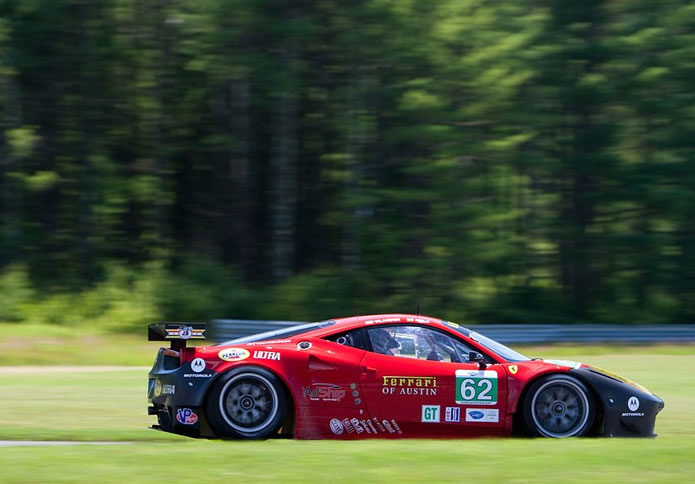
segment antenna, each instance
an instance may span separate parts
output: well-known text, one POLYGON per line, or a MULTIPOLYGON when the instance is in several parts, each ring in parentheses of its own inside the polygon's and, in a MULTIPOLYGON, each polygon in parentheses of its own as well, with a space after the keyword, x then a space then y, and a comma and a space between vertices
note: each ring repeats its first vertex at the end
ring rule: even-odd
POLYGON ((360 316, 359 311, 359 309, 356 303, 355 304, 355 312, 356 316, 360 316))
POLYGON ((417 310, 416 315, 419 316, 420 314, 420 304, 417 305, 417 310))

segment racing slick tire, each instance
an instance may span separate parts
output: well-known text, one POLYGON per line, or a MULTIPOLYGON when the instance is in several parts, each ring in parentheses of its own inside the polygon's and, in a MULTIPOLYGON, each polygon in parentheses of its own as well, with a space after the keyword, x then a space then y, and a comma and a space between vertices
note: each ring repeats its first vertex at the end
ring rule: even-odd
POLYGON ((288 400, 283 383, 271 372, 261 368, 251 367, 242 367, 231 370, 220 377, 208 396, 206 404, 206 415, 208 423, 217 436, 251 439, 265 439, 277 433, 285 418, 288 406, 288 400))
POLYGON ((592 427, 595 414, 595 402, 592 395, 588 389, 581 381, 566 375, 553 374, 543 377, 532 383, 527 392, 523 404, 523 422, 528 435, 555 438, 575 437, 586 435, 592 427))

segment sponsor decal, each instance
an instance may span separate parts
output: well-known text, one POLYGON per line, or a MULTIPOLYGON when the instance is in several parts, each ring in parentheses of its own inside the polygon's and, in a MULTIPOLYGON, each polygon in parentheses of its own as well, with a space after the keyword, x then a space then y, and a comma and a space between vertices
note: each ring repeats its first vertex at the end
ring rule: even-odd
POLYGON ((447 320, 446 324, 451 327, 456 328, 460 327, 459 326, 458 324, 453 322, 448 322, 447 320))
POLYGON ((406 322, 414 322, 424 324, 429 324, 429 320, 421 318, 406 318, 406 322))
POLYGON ((499 410, 486 408, 481 409, 473 408, 467 408, 465 422, 499 422, 499 410))
POLYGON ((175 394, 175 386, 176 385, 166 384, 162 386, 162 390, 161 393, 166 395, 169 394, 175 394))
POLYGON ((628 400, 627 404, 630 412, 623 412, 620 416, 627 417, 640 417, 644 416, 644 412, 637 412, 638 408, 639 410, 640 403, 639 399, 635 396, 631 396, 628 400))
POLYGON ((374 425, 371 420, 367 419, 365 420, 360 420, 368 434, 377 434, 376 427, 375 429, 374 425))
POLYGON ((422 405, 421 422, 437 423, 441 422, 440 421, 440 405, 422 405))
POLYGON ((497 372, 489 370, 456 370, 456 404, 463 404, 488 405, 493 405, 497 404, 498 388, 497 372))
POLYGON ((360 422, 357 418, 353 418, 351 419, 350 420, 351 424, 353 425, 358 435, 364 432, 364 430, 360 422))
POLYGON ((385 419, 384 418, 381 422, 382 426, 391 434, 395 433, 396 431, 389 421, 385 419))
POLYGON ((386 434, 402 434, 402 431, 395 419, 380 419, 375 416, 370 419, 344 418, 342 420, 334 418, 330 420, 330 428, 335 435, 340 435, 346 432, 349 434, 357 433, 358 435, 364 433, 371 435, 386 434))
POLYGON ((422 376, 383 376, 382 393, 385 395, 414 395, 437 396, 437 381, 436 377, 422 376))
POLYGON ((339 402, 346 396, 346 390, 338 385, 327 383, 315 383, 304 388, 304 397, 309 400, 316 401, 328 401, 339 402))
POLYGON ((386 432, 386 430, 383 424, 379 420, 378 418, 374 417, 373 416, 372 420, 379 432, 384 433, 386 432))
POLYGON ((380 323, 399 322, 402 320, 399 318, 383 318, 385 319, 381 319, 369 320, 365 321, 365 324, 368 325, 376 324, 380 323))
POLYGON ((546 363, 555 364, 555 365, 564 366, 571 368, 576 369, 581 367, 581 363, 573 362, 575 361, 563 360, 555 360, 552 359, 548 360, 541 360, 546 363))
POLYGON ((182 408, 177 410, 176 418, 179 423, 186 425, 191 425, 195 424, 198 420, 198 415, 188 408, 182 408))
POLYGON ((254 351, 253 356, 254 359, 259 359, 274 360, 279 361, 281 357, 279 352, 265 351, 254 351))
POLYGON ((189 326, 184 326, 179 328, 166 328, 166 335, 165 339, 205 339, 205 329, 195 329, 189 326))
POLYGON ((206 366, 205 360, 202 358, 197 358, 193 359, 191 363, 191 368, 193 372, 199 373, 205 370, 206 366))
POLYGON ((279 339, 277 340, 271 340, 255 342, 245 343, 245 344, 249 346, 266 345, 277 344, 288 343, 292 340, 286 339, 279 339))
POLYGON ((154 396, 157 397, 161 395, 162 393, 162 385, 160 381, 159 380, 155 380, 154 387, 154 396))
POLYGON ((460 422, 460 407, 446 407, 445 410, 445 422, 460 422))
POLYGON ((185 379, 186 378, 210 378, 214 375, 213 374, 193 373, 188 373, 183 375, 185 379))
POLYGON ((239 361, 247 359, 250 355, 249 351, 245 349, 241 348, 227 348, 229 349, 224 349, 219 352, 218 355, 219 358, 225 361, 239 361))
POLYGON ((333 418, 330 422, 330 427, 333 434, 337 435, 341 435, 344 431, 344 427, 341 421, 335 418, 333 418))
POLYGON ((509 368, 510 373, 514 375, 515 374, 516 374, 518 370, 518 366, 516 365, 510 365, 509 368))

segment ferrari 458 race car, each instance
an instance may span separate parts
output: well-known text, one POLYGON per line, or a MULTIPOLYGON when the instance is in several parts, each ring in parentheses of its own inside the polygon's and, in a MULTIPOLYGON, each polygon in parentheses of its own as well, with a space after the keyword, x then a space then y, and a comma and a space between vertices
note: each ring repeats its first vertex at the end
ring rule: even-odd
POLYGON ((433 438, 522 435, 550 437, 601 436, 654 436, 655 417, 665 403, 645 388, 608 371, 575 362, 531 359, 497 342, 454 323, 418 315, 392 314, 343 318, 306 324, 229 341, 215 346, 186 347, 186 340, 205 338, 204 323, 162 323, 149 326, 149 340, 171 340, 171 347, 160 349, 148 380, 149 414, 158 416, 158 424, 153 428, 193 436, 259 439, 285 435, 300 439, 433 438))

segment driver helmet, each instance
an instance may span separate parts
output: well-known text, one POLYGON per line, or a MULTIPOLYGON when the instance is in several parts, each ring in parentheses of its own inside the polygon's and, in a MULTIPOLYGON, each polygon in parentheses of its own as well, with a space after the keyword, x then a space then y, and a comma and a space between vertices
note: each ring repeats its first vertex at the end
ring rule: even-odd
POLYGON ((389 332, 383 329, 375 329, 370 332, 370 337, 373 349, 376 353, 385 354, 392 354, 391 349, 400 347, 398 343, 389 333, 389 332))

